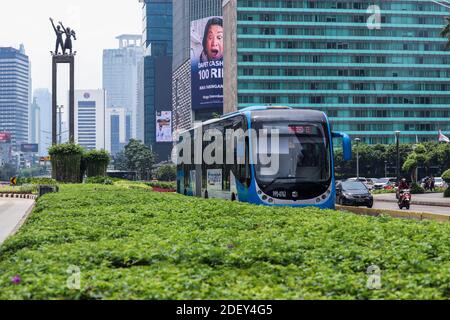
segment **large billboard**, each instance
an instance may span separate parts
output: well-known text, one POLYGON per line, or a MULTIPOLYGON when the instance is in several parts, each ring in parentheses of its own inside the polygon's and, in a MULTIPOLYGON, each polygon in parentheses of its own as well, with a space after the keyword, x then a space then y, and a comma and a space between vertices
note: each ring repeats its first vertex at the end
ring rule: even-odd
POLYGON ((191 22, 191 72, 192 110, 211 109, 223 109, 223 57, 224 53, 223 32, 223 21, 222 17, 209 17, 191 22))
POLYGON ((39 151, 39 145, 37 144, 21 144, 21 152, 26 153, 38 153, 39 151))
POLYGON ((157 112, 156 119, 156 142, 160 143, 163 142, 171 142, 173 141, 172 136, 172 112, 168 111, 163 111, 161 112, 157 112))

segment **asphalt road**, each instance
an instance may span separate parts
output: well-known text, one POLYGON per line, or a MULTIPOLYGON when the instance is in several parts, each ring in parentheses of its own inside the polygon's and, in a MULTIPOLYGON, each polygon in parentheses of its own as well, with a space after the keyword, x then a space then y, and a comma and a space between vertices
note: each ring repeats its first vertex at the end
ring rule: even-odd
MULTIPOLYGON (((450 216, 450 207, 428 206, 416 205, 412 204, 410 211, 412 212, 425 213, 443 214, 448 215, 450 216)), ((395 203, 379 201, 378 202, 375 198, 374 209, 399 210, 399 206, 395 203)))
POLYGON ((22 199, 18 199, 0 198, 0 244, 2 244, 15 230, 30 210, 34 204, 34 200, 22 199))

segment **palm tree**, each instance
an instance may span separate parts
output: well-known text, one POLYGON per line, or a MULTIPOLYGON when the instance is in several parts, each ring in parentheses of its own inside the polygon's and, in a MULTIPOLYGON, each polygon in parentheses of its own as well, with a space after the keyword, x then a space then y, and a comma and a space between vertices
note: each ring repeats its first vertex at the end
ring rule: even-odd
POLYGON ((447 20, 447 24, 443 30, 441 32, 441 37, 446 38, 448 40, 445 47, 445 50, 448 50, 450 47, 450 17, 447 17, 446 20, 447 20))

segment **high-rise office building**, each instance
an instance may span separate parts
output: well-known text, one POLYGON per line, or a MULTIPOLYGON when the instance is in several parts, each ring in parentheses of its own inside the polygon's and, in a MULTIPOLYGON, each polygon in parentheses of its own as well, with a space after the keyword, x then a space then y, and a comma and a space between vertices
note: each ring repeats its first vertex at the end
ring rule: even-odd
POLYGON ((0 132, 11 134, 12 147, 16 149, 20 148, 20 144, 29 142, 29 113, 31 101, 30 100, 30 64, 28 56, 24 52, 23 45, 20 50, 10 47, 0 47, 0 132))
POLYGON ((447 40, 439 37, 449 10, 431 1, 300 1, 225 0, 224 5, 225 45, 225 112, 253 105, 283 104, 298 108, 324 110, 331 119, 334 129, 350 133, 354 137, 359 137, 368 144, 395 142, 394 131, 401 131, 401 141, 410 143, 425 140, 436 140, 439 128, 450 134, 450 52, 444 49, 447 40))
POLYGON ((41 121, 40 116, 40 108, 35 98, 34 97, 30 110, 30 140, 29 138, 30 143, 35 144, 39 144, 40 142, 40 136, 41 132, 40 125, 41 121))
POLYGON ((131 125, 130 129, 132 133, 131 138, 136 138, 143 135, 139 130, 143 130, 142 126, 138 124, 143 102, 143 98, 139 97, 139 94, 143 94, 139 89, 139 81, 143 77, 138 73, 143 71, 142 67, 143 55, 143 50, 141 42, 142 35, 121 35, 116 38, 119 40, 119 48, 115 49, 106 49, 103 53, 103 88, 106 92, 107 98, 108 108, 125 108, 131 117, 131 125))
POLYGON ((44 156, 48 155, 48 150, 52 143, 52 109, 51 111, 52 98, 51 94, 49 90, 44 88, 40 88, 35 90, 33 95, 35 103, 39 106, 40 114, 40 131, 39 152, 40 156, 44 156))
POLYGON ((190 59, 191 39, 191 22, 208 17, 218 16, 222 16, 222 0, 174 0, 173 9, 174 20, 173 31, 174 46, 172 85, 173 126, 175 131, 180 131, 188 129, 193 125, 193 122, 205 120, 212 117, 213 112, 222 112, 218 109, 206 110, 196 113, 192 111, 191 82, 191 63, 190 59))
POLYGON ((106 149, 113 157, 123 150, 125 146, 131 138, 131 114, 124 108, 106 108, 106 121, 105 125, 106 139, 106 149))
POLYGON ((163 124, 170 127, 168 131, 172 129, 171 120, 167 124, 166 117, 160 115, 172 112, 172 22, 173 18, 172 11, 172 0, 146 0, 143 5, 144 21, 143 40, 145 53, 144 62, 144 103, 145 143, 152 148, 157 157, 157 161, 167 161, 171 154, 172 144, 170 139, 161 139, 157 137, 157 132, 160 128, 158 124, 163 124))
POLYGON ((104 90, 75 90, 75 141, 87 150, 104 150, 106 146, 105 124, 106 118, 106 95, 104 90))

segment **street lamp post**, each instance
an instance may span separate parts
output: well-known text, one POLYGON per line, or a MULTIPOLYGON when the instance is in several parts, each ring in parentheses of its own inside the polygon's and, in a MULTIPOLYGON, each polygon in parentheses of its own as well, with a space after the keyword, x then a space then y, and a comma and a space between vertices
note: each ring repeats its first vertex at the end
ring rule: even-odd
POLYGON ((388 162, 386 160, 385 163, 385 178, 389 177, 388 176, 387 167, 388 162))
POLYGON ((357 138, 355 140, 357 148, 357 179, 359 182, 360 174, 360 168, 359 159, 360 161, 359 154, 359 144, 361 141, 361 139, 357 138))
POLYGON ((396 131, 395 133, 396 137, 397 159, 397 181, 400 182, 400 136, 401 132, 400 131, 396 131))

